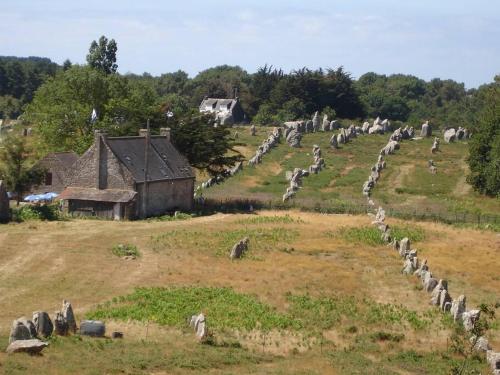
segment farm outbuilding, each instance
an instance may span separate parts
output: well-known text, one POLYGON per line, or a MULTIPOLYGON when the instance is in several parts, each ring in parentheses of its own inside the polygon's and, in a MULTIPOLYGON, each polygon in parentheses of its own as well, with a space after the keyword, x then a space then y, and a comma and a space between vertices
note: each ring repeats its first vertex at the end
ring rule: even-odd
POLYGON ((96 131, 93 145, 74 163, 72 174, 68 177, 68 186, 58 198, 64 201, 63 206, 68 213, 85 216, 96 216, 115 220, 146 217, 159 215, 176 210, 188 211, 192 209, 194 188, 194 174, 187 160, 178 152, 170 141, 170 129, 162 128, 159 136, 151 135, 149 130, 142 129, 139 136, 119 137, 108 137, 105 132, 96 131))
POLYGON ((62 192, 67 184, 67 177, 70 173, 73 165, 78 159, 78 155, 73 152, 58 152, 54 153, 51 153, 47 155, 39 161, 37 162, 36 166, 44 170, 44 176, 41 184, 33 187, 31 193, 34 194, 42 194, 48 192, 53 192, 59 194, 62 192))

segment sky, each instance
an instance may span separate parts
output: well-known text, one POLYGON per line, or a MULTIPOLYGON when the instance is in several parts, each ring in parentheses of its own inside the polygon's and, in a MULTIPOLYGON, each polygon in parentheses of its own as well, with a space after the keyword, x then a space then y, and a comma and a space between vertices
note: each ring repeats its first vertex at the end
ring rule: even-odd
POLYGON ((48 57, 61 64, 68 57, 73 63, 84 63, 91 41, 105 35, 118 43, 118 64, 120 73, 132 72, 139 74, 146 72, 157 75, 182 69, 192 76, 205 69, 221 64, 238 65, 252 73, 265 63, 289 71, 306 66, 312 69, 343 67, 356 78, 367 72, 412 74, 427 80, 434 78, 451 79, 464 83, 468 89, 492 81, 496 74, 500 74, 500 0, 243 0, 163 0, 0 0, 0 55, 48 57))

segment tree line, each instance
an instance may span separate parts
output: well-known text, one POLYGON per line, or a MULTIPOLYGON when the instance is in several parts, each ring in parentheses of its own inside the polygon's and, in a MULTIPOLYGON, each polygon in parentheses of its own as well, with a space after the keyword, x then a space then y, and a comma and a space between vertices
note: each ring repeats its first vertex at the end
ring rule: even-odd
MULTIPOLYGON (((198 106, 204 97, 232 97, 236 92, 249 119, 255 124, 269 125, 309 117, 317 110, 332 118, 352 119, 358 121, 379 116, 418 125, 427 120, 442 127, 468 127, 473 133, 482 131, 488 134, 483 140, 494 143, 499 134, 495 116, 489 116, 489 125, 480 125, 488 112, 488 108, 498 102, 498 81, 467 91, 463 84, 450 80, 435 79, 426 81, 410 75, 382 75, 368 72, 356 80, 343 68, 310 70, 303 68, 286 73, 281 69, 265 65, 252 74, 237 66, 222 65, 205 70, 191 78, 182 70, 157 76, 117 73, 117 43, 103 36, 91 44, 85 65, 73 65, 67 60, 61 68, 47 59, 30 58, 25 61, 26 73, 18 73, 22 62, 6 58, 8 69, 0 70, 0 94, 20 100, 24 119, 36 125, 40 140, 39 152, 74 150, 81 154, 92 142, 94 129, 105 129, 113 136, 135 134, 149 119, 154 130, 164 126, 172 127, 173 140, 194 166, 215 174, 241 158, 237 153, 227 156, 234 143, 225 127, 214 128, 212 118, 198 114, 198 106)), ((482 178, 479 170, 498 176, 498 160, 493 147, 471 147, 472 152, 489 154, 472 158, 476 173, 470 179, 478 190, 490 194, 499 188, 484 189, 484 185, 497 186, 486 177, 482 178), (494 166, 487 168, 478 166, 482 163, 494 166)))

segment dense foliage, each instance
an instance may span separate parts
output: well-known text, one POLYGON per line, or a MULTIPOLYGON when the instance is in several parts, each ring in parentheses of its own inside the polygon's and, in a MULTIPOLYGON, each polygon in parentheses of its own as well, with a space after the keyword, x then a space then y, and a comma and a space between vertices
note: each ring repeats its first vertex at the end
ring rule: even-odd
POLYGON ((0 151, 0 180, 4 180, 9 191, 17 193, 16 194, 18 204, 24 194, 29 191, 32 185, 40 184, 45 172, 41 169, 33 166, 30 157, 31 152, 24 138, 11 135, 3 139, 0 151))
POLYGON ((471 173, 468 177, 468 181, 472 184, 475 189, 482 193, 493 196, 500 196, 500 76, 497 76, 494 83, 484 86, 479 89, 479 93, 484 99, 480 114, 477 119, 474 129, 474 135, 470 142, 470 149, 469 164, 471 173))
POLYGON ((33 57, 24 58, 0 56, 0 118, 16 118, 21 114, 22 106, 32 100, 34 93, 47 77, 55 75, 56 71, 60 68, 58 65, 47 58, 33 57))

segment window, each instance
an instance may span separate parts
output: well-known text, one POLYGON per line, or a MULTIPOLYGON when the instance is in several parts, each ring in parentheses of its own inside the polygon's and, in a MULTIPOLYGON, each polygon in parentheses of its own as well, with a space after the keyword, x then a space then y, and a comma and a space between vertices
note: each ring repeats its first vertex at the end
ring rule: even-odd
POLYGON ((52 173, 50 172, 46 172, 45 175, 45 185, 49 186, 52 185, 52 173))

